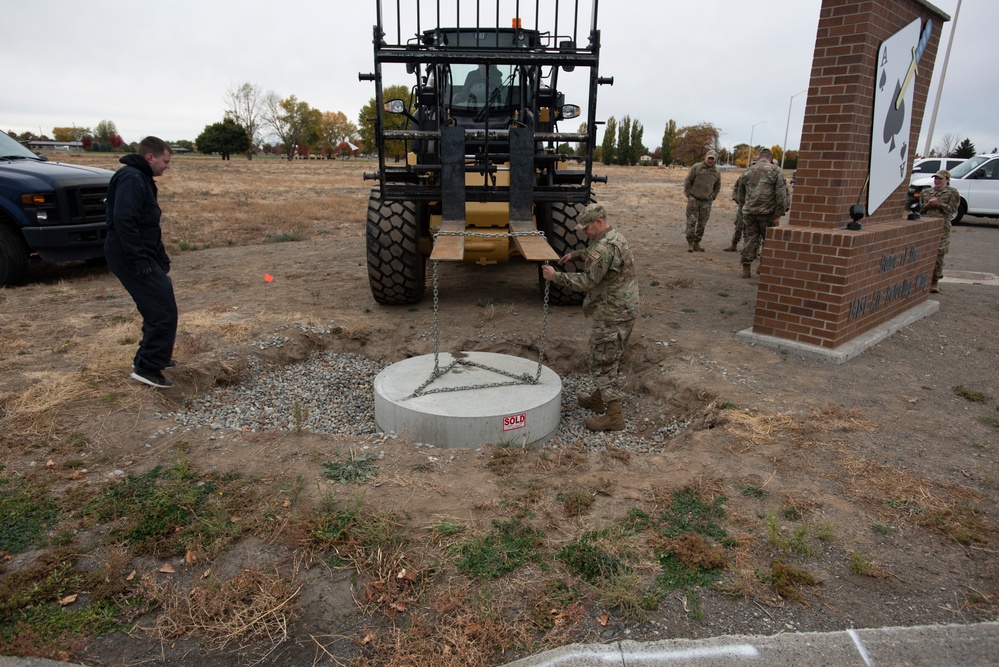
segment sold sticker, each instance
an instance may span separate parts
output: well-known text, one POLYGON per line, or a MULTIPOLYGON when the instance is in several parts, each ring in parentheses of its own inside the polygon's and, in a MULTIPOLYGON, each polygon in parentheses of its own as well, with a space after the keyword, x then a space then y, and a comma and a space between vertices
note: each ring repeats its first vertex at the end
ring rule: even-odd
POLYGON ((526 413, 522 413, 517 415, 509 416, 503 418, 503 432, 524 428, 526 425, 526 413))

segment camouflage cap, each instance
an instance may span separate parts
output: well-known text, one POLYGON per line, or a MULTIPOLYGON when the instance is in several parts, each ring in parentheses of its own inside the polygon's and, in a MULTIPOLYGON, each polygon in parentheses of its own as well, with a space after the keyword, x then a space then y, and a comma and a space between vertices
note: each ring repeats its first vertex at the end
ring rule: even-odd
POLYGON ((952 177, 949 171, 945 169, 941 169, 933 175, 936 177, 938 177, 948 180, 952 177))
POLYGON ((593 222, 600 219, 606 219, 607 215, 604 206, 600 204, 593 203, 588 205, 576 218, 576 227, 580 229, 584 228, 593 222))
POLYGON ((764 155, 766 155, 772 157, 773 155, 772 150, 768 148, 762 148, 759 153, 760 158, 764 155))
POLYGON ((711 158, 717 158, 717 153, 713 150, 709 150, 706 155, 704 159, 711 158))

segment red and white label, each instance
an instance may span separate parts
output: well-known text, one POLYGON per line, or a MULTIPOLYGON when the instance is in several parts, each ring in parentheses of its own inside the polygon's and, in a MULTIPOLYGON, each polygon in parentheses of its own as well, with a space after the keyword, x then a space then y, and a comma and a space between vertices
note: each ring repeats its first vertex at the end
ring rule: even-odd
POLYGON ((526 413, 521 413, 521 414, 509 416, 503 418, 503 432, 524 428, 526 425, 526 413))

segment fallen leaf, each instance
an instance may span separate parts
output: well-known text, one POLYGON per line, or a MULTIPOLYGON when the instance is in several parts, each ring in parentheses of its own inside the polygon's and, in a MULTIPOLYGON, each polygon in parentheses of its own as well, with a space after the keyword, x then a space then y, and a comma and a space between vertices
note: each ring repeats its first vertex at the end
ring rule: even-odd
POLYGON ((365 645, 377 639, 377 634, 373 631, 367 630, 361 642, 365 645))
POLYGON ((481 629, 480 625, 475 623, 471 623, 466 627, 464 632, 467 637, 477 632, 481 629))
POLYGON ((56 464, 55 463, 54 461, 50 459, 45 464, 47 468, 54 468, 56 464))
POLYGON ((393 602, 389 604, 390 609, 392 609, 401 613, 405 612, 406 608, 403 603, 393 602))
POLYGON ((77 600, 78 594, 72 594, 67 596, 60 600, 58 604, 61 606, 65 606, 71 604, 77 600))
POLYGON ((175 573, 176 571, 174 567, 169 563, 165 563, 159 570, 159 572, 164 573, 175 573))
POLYGON ((605 612, 597 618, 598 623, 602 626, 606 626, 609 620, 609 614, 605 612))
POLYGON ((185 562, 190 565, 196 561, 196 557, 192 551, 188 547, 185 554, 185 562))
POLYGON ((285 499, 283 503, 282 504, 283 507, 290 507, 292 504, 290 500, 291 499, 285 499))
POLYGON ((206 569, 202 575, 201 578, 203 579, 208 577, 211 573, 211 569, 206 569))
POLYGON ((126 581, 132 581, 136 575, 136 570, 132 570, 126 577, 126 581))

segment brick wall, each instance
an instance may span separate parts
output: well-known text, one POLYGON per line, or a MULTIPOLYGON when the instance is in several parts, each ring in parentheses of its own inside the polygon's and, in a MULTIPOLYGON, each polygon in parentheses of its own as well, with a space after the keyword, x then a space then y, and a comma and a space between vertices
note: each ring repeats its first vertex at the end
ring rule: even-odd
POLYGON ((925 300, 939 244, 940 220, 926 218, 917 222, 894 222, 877 225, 860 232, 842 233, 835 230, 781 227, 767 241, 767 256, 762 265, 753 326, 753 333, 778 337, 827 348, 835 348, 925 300))
MULTIPOLYGON (((877 65, 880 44, 917 18, 923 20, 932 19, 934 27, 915 78, 912 116, 909 142, 910 166, 916 150, 944 16, 919 0, 824 0, 822 4, 803 126, 793 205, 787 224, 828 228, 843 227, 849 220, 849 207, 860 199, 868 173, 877 65)), ((907 179, 878 209, 864 225, 904 217, 907 179)))
POLYGON ((883 323, 926 300, 942 228, 940 219, 906 220, 907 177, 873 215, 862 221, 863 231, 846 231, 851 204, 868 201, 864 189, 869 169, 877 66, 880 44, 917 18, 935 24, 915 78, 909 142, 910 166, 915 152, 943 21, 949 18, 922 0, 823 0, 810 82, 794 193, 787 225, 769 230, 763 251, 753 333, 832 349, 883 323))

